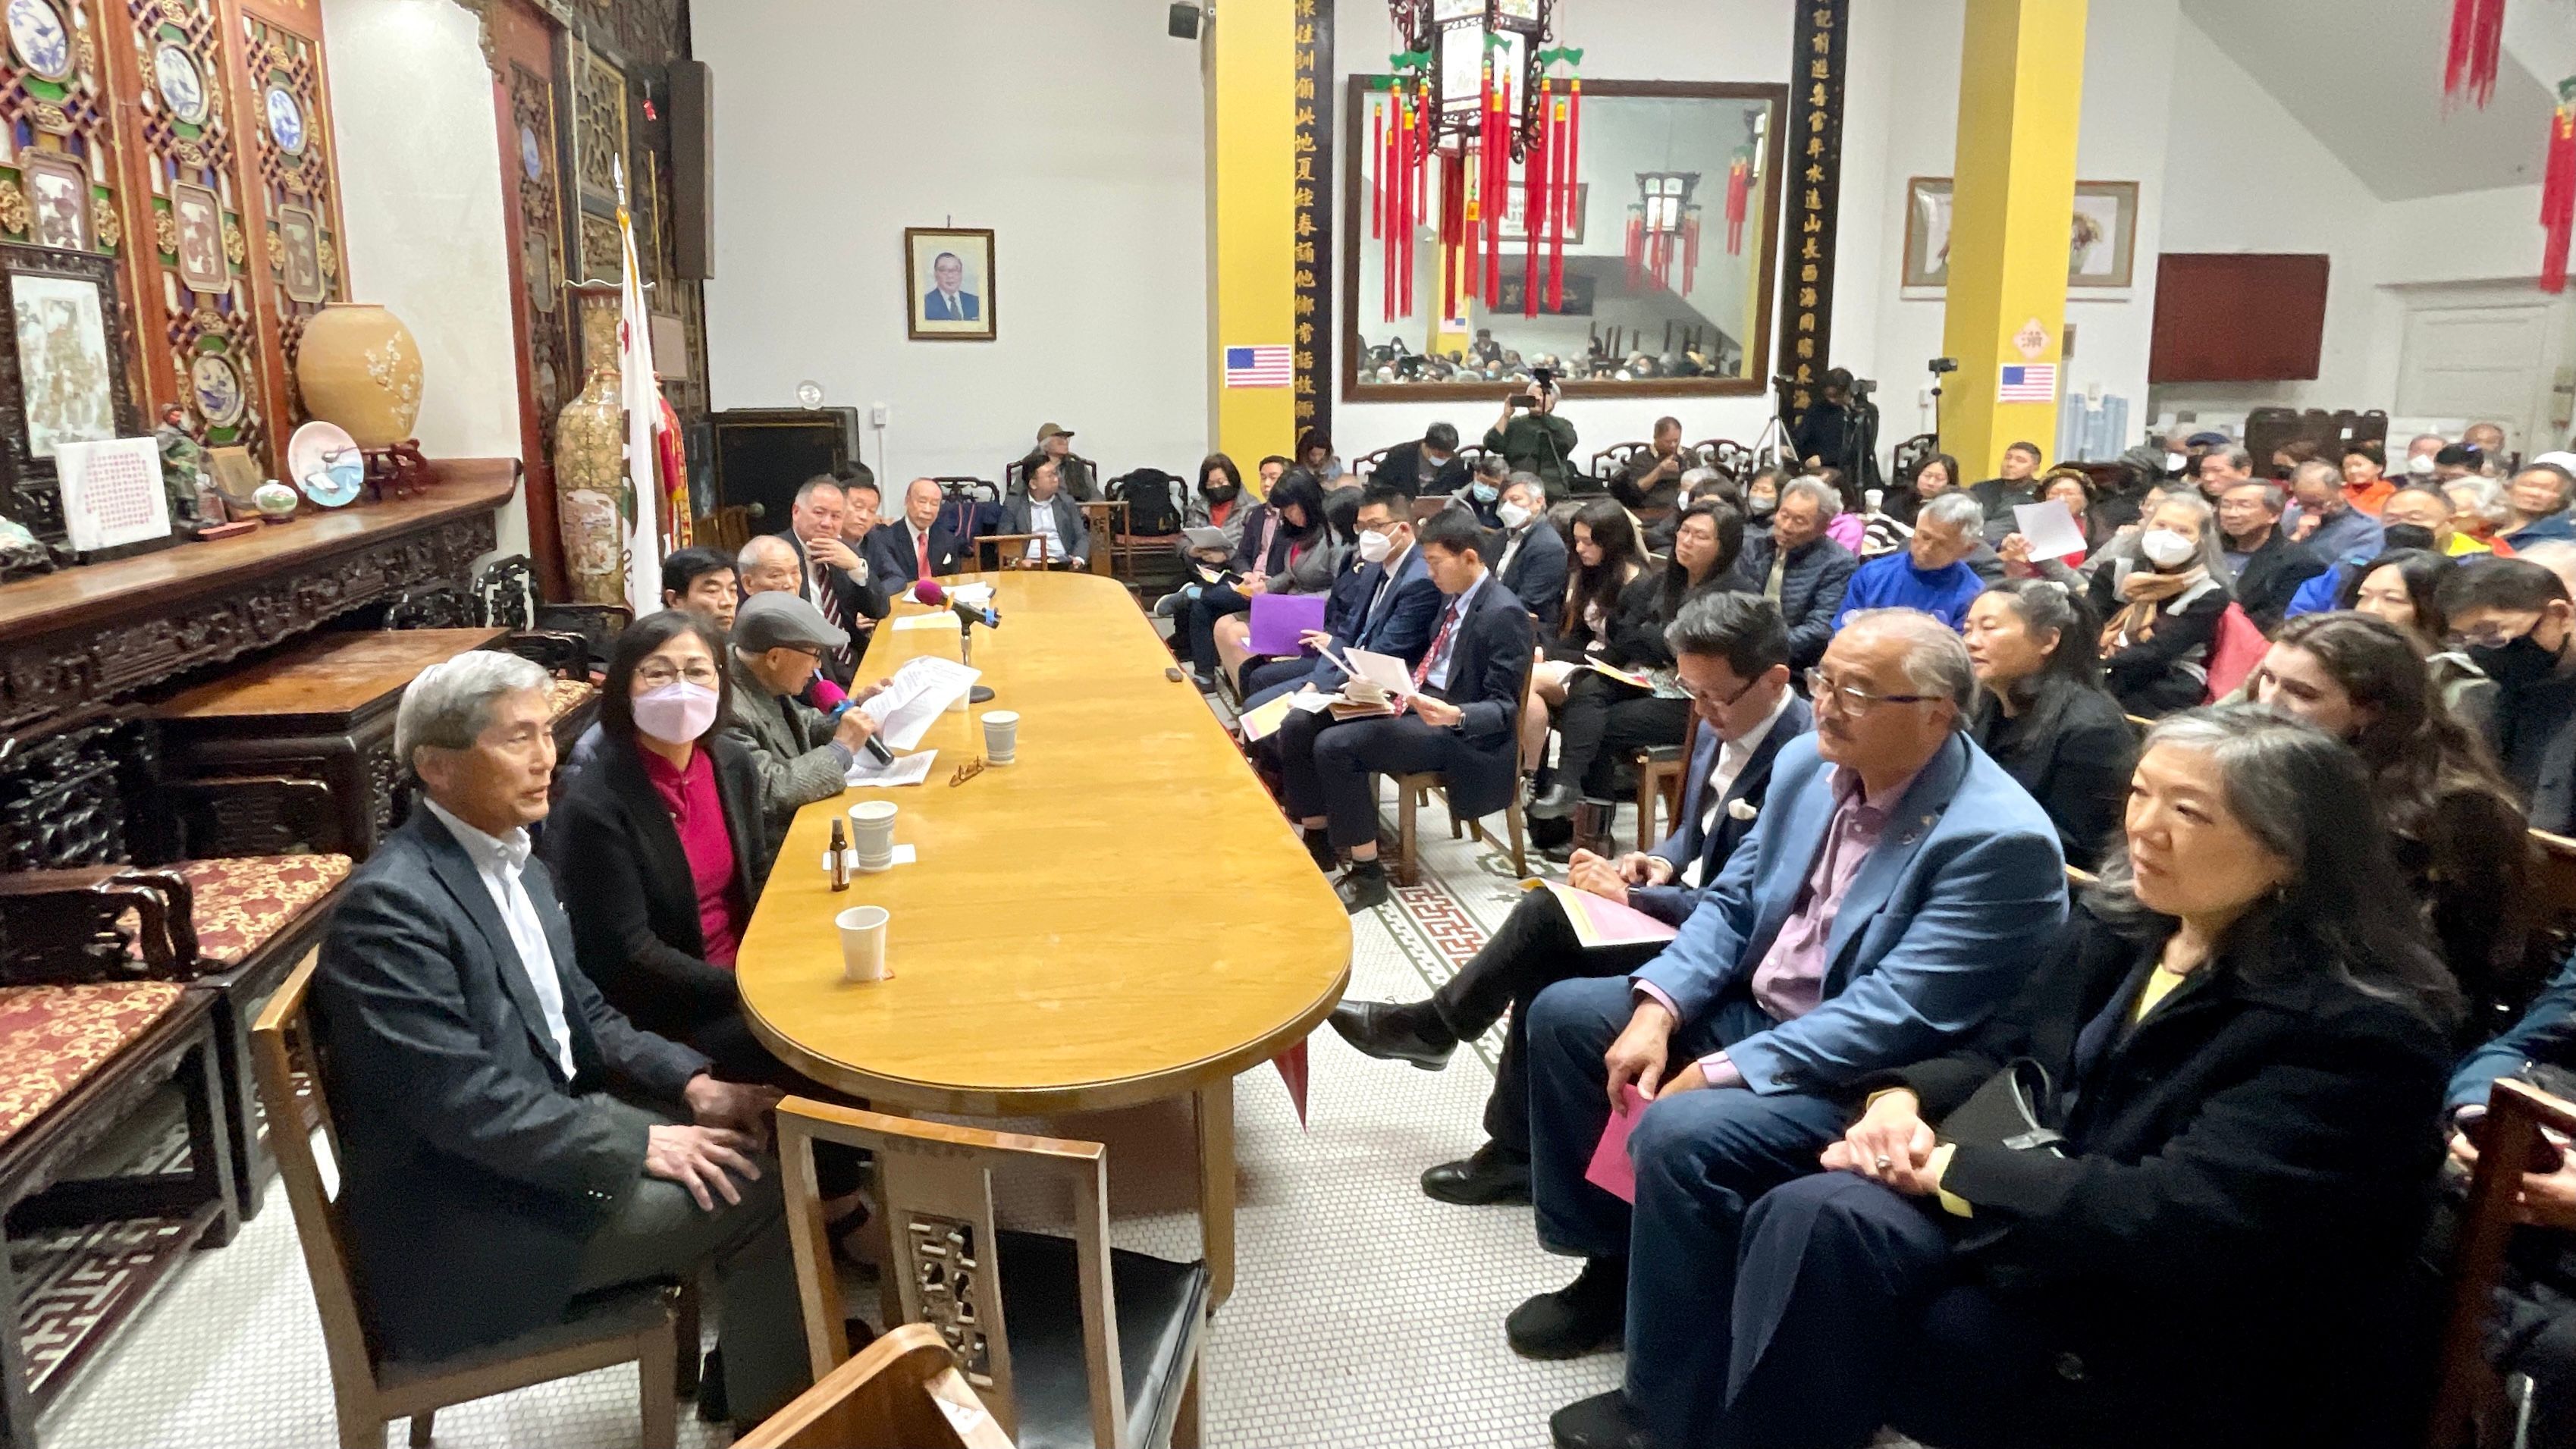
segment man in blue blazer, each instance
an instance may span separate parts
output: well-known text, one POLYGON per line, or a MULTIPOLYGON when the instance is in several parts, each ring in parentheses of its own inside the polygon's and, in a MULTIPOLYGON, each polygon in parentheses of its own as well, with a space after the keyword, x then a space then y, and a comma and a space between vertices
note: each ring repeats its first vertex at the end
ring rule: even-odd
POLYGON ((919 579, 944 577, 963 571, 964 543, 942 507, 943 495, 935 479, 914 479, 906 490, 903 518, 881 526, 868 536, 866 554, 872 584, 890 597, 919 579))
POLYGON ((1779 752, 1768 807, 1665 950, 1626 979, 1565 980, 1539 994, 1530 1015, 1533 1193, 1542 1245, 1588 1261, 1573 1285, 1526 1301, 1506 1323, 1512 1347, 1531 1358, 1568 1358, 1626 1343, 1626 1388, 1560 1409, 1551 1426, 1559 1446, 1704 1443, 1725 1388, 1737 1239, 1744 1209, 1770 1187, 1819 1170, 1818 1155, 1846 1126, 1845 1088, 1868 1073, 1936 1055, 2013 995, 2066 913, 2065 879, 2055 826, 2018 784, 1959 731, 1975 688, 1965 647, 1947 625, 1920 611, 1889 609, 1854 614, 1809 677, 1816 729, 1779 752), (1650 1100, 1627 1138, 1636 1181, 1634 1206, 1585 1179, 1614 1102, 1632 1087, 1650 1100))
MULTIPOLYGON (((1333 627, 1313 637, 1312 644, 1329 640, 1338 652, 1356 647, 1418 663, 1430 643, 1442 596, 1417 545, 1410 500, 1392 487, 1370 485, 1356 514, 1360 556, 1366 560, 1356 589, 1362 603, 1353 619, 1326 621, 1333 627)), ((1324 658, 1297 658, 1248 669, 1243 684, 1247 711, 1275 697, 1311 685, 1322 693, 1338 690, 1345 679, 1340 669, 1324 658)))
POLYGON ((1424 524, 1417 550, 1442 596, 1439 621, 1412 671, 1412 695, 1401 714, 1336 721, 1329 712, 1291 712, 1277 734, 1286 806, 1302 824, 1310 854, 1329 872, 1338 849, 1349 852, 1351 865, 1335 888, 1352 913, 1386 902, 1391 896, 1377 853, 1377 805, 1373 775, 1427 773, 1441 776, 1454 817, 1471 820, 1507 806, 1517 785, 1517 731, 1523 685, 1533 659, 1534 635, 1528 612, 1493 577, 1480 556, 1487 536, 1465 513, 1449 509, 1424 524))
POLYGON ((924 319, 928 321, 980 321, 980 301, 977 294, 963 292, 964 264, 956 254, 942 251, 933 259, 934 289, 924 296, 924 319))
MULTIPOLYGON (((1727 591, 1704 594, 1687 603, 1667 633, 1700 724, 1675 829, 1652 850, 1609 860, 1579 850, 1570 864, 1570 884, 1678 927, 1761 816, 1778 754, 1813 724, 1808 706, 1790 690, 1788 633, 1777 605, 1753 595, 1727 591)), ((1626 977, 1659 954, 1662 943, 1583 947, 1554 893, 1536 890, 1524 896, 1484 947, 1426 1001, 1404 1004, 1345 1001, 1330 1018, 1337 1033, 1365 1054, 1430 1069, 1443 1067, 1459 1041, 1479 1039, 1509 1010, 1510 1025, 1483 1117, 1489 1140, 1468 1158, 1432 1167, 1422 1175, 1423 1192, 1436 1199, 1466 1205, 1529 1201, 1528 1021, 1531 1002, 1546 986, 1577 977, 1626 977)))

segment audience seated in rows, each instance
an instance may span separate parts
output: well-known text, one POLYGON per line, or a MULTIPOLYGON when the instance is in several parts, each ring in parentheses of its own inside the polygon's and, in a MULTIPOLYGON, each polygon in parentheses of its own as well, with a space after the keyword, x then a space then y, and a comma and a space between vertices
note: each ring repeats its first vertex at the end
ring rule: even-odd
POLYGON ((1644 571, 1621 594, 1607 646, 1567 679, 1556 725, 1561 741, 1548 788, 1529 803, 1529 815, 1541 819, 1575 818, 1575 844, 1606 855, 1618 768, 1637 749, 1680 744, 1691 709, 1677 676, 1666 633, 1689 598, 1732 587, 1732 570, 1743 543, 1743 521, 1733 508, 1714 502, 1694 505, 1682 518, 1670 560, 1659 570, 1644 571))
POLYGON ((1023 488, 1003 503, 999 531, 1007 535, 1031 535, 1023 559, 1050 568, 1087 569, 1092 541, 1083 511, 1065 490, 1061 475, 1062 464, 1053 459, 1042 459, 1027 472, 1023 488))
POLYGON ((2524 804, 2531 826, 2562 835, 2576 828, 2576 646, 2576 611, 2565 582, 2549 569, 2522 558, 2485 561, 2453 569, 2440 586, 2438 604, 2471 663, 2496 685, 2490 715, 2481 722, 2488 745, 2524 804))
POLYGON ((1653 523, 1677 508, 1681 499, 1681 478, 1691 461, 1682 452, 1682 423, 1669 415, 1656 421, 1648 448, 1628 459, 1610 475, 1607 487, 1612 498, 1644 522, 1653 523))
POLYGON ((531 859, 529 828, 546 818, 554 752, 544 671, 509 653, 475 650, 430 668, 409 684, 397 712, 394 753, 420 785, 420 805, 350 877, 322 947, 312 998, 324 1088, 333 1109, 341 1207, 372 1348, 390 1363, 450 1358, 559 1323, 576 1296, 692 1278, 710 1265, 720 1277, 722 1366, 706 1388, 741 1429, 779 1409, 809 1382, 797 1292, 774 1162, 761 1155, 777 1090, 718 1081, 705 1055, 630 1024, 576 966, 576 936, 546 864, 531 859))
POLYGON ((867 558, 875 586, 890 596, 921 580, 952 576, 971 567, 971 549, 942 508, 943 494, 935 479, 914 479, 905 491, 903 518, 882 525, 870 536, 867 558))
POLYGON ((1976 688, 1965 646, 1950 627, 1914 611, 1880 610, 1851 619, 1809 677, 1816 729, 1781 748, 1760 817, 1666 949, 1626 978, 1564 980, 1540 992, 1530 1011, 1532 1183, 1541 1245, 1587 1261, 1572 1285, 1525 1302, 1506 1324, 1515 1351, 1536 1358, 1568 1358, 1626 1342, 1626 1388, 1561 1410, 1554 1423, 1559 1444, 1624 1444, 1639 1419, 1661 1445, 1702 1444, 1725 1400, 1738 1233, 1745 1207, 1770 1188, 1817 1171, 1818 1156, 1849 1124, 1845 1102, 1864 1077, 1937 1055, 2013 995, 2065 913, 2065 878, 2054 825, 2011 778, 1960 734, 1976 688), (1587 1180, 1586 1169, 1614 1105, 1632 1088, 1651 1099, 1627 1140, 1636 1175, 1634 1207, 1587 1180))
MULTIPOLYGON (((1397 657, 1412 665, 1427 651, 1441 606, 1440 592, 1416 543, 1411 501, 1395 489, 1371 487, 1364 492, 1355 520, 1358 530, 1355 552, 1362 565, 1345 594, 1336 584, 1335 597, 1348 603, 1338 611, 1328 605, 1326 628, 1305 640, 1309 648, 1329 647, 1346 657, 1352 647, 1397 657)), ((1308 688, 1327 694, 1339 691, 1346 677, 1340 667, 1319 652, 1319 657, 1286 659, 1250 667, 1241 682, 1246 710, 1265 704, 1274 696, 1308 688)))
POLYGON ((1349 911, 1368 909, 1391 898, 1386 876, 1377 856, 1376 774, 1433 774, 1441 777, 1454 816, 1469 820, 1506 806, 1517 783, 1513 764, 1518 706, 1533 650, 1532 620, 1516 599, 1492 580, 1481 555, 1487 537, 1462 510, 1444 510, 1423 523, 1417 553, 1439 596, 1437 625, 1412 672, 1412 693, 1393 716, 1338 719, 1330 712, 1291 711, 1275 737, 1288 810, 1301 824, 1311 855, 1329 870, 1335 850, 1348 853, 1351 863, 1335 887, 1349 911))
POLYGON ((1859 564, 1851 576, 1834 623, 1838 630, 1857 612, 1889 607, 1918 609, 1956 628, 1985 583, 1964 560, 1980 545, 1984 516, 1974 496, 1956 493, 1933 499, 1922 507, 1905 548, 1859 564))
POLYGON ((2152 719, 2199 703, 2208 696, 2209 666, 2221 619, 2231 602, 2214 513, 2204 500, 2185 491, 2169 494, 2147 518, 2138 541, 2141 560, 2118 559, 2092 579, 2091 606, 2106 620, 2099 644, 2109 688, 2127 713, 2152 719))
POLYGON ((1453 425, 1445 422, 1431 424, 1421 439, 1390 447, 1368 480, 1372 485, 1382 484, 1395 489, 1409 498, 1451 494, 1468 482, 1468 464, 1459 455, 1459 434, 1453 425))
POLYGON ((798 808, 840 794, 856 752, 876 731, 876 723, 855 705, 873 695, 882 684, 858 692, 834 717, 799 700, 824 651, 847 644, 847 633, 829 624, 810 603, 782 591, 747 597, 738 610, 729 648, 729 686, 724 704, 724 738, 748 758, 758 782, 759 816, 765 831, 761 854, 774 854, 798 808))
POLYGON ((1521 474, 1510 478, 1495 509, 1501 524, 1493 571, 1531 614, 1542 639, 1554 632, 1562 616, 1569 574, 1568 551, 1563 537, 1548 517, 1544 486, 1535 475, 1521 474))
POLYGON ((2227 492, 2249 481, 2256 481, 2251 453, 2244 447, 2222 441, 2202 451, 2194 462, 2191 475, 2203 497, 2214 505, 2227 492))
POLYGON ((2492 714, 2496 686, 2467 657, 2446 647, 2451 633, 2439 599, 2440 587, 2457 566, 2455 562, 2427 549, 2394 549, 2351 572, 2337 607, 2377 617, 2397 627, 2427 666, 2431 688, 2446 711, 2476 732, 2492 714))
POLYGON ((1737 567, 1736 586, 1779 603, 1790 634, 1792 670, 1805 670, 1821 659, 1834 632, 1845 594, 1859 561, 1852 552, 1824 535, 1840 511, 1840 501, 1832 489, 1815 479, 1801 478, 1784 483, 1769 528, 1749 538, 1737 567))
POLYGON ((2051 579, 2012 580, 1989 588, 1972 603, 1962 631, 1979 689, 1967 728, 1969 736, 2039 804, 2056 827, 2065 861, 2090 870, 2111 846, 2126 798, 2135 748, 2135 732, 2104 685, 2098 647, 2100 627, 2084 596, 2051 579))
MULTIPOLYGON (((1693 596, 1667 630, 1669 648, 1701 726, 1673 832, 1651 850, 1609 858, 1579 850, 1569 864, 1568 883, 1679 927, 1760 819, 1779 752, 1813 725, 1810 709, 1790 689, 1787 636, 1775 605, 1748 594, 1720 591, 1693 596)), ((1403 1004, 1344 1002, 1331 1017, 1337 1033, 1366 1054, 1437 1070, 1460 1042, 1478 1039, 1509 1011, 1509 1029, 1483 1116, 1487 1140, 1470 1158, 1429 1168, 1421 1179, 1426 1195, 1459 1205, 1529 1201, 1529 1007, 1537 993, 1560 979, 1628 975, 1662 951, 1660 943, 1582 949, 1562 906, 1547 891, 1531 891, 1468 962, 1425 1001, 1403 1004)))

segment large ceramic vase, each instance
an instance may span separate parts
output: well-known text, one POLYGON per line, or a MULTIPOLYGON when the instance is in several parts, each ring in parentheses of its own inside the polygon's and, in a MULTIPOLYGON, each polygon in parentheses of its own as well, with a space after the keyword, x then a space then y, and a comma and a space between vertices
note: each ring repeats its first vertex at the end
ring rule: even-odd
POLYGON ((412 439, 422 396, 422 353, 408 328, 387 309, 373 304, 333 303, 307 321, 297 353, 297 380, 309 415, 344 428, 361 448, 382 448, 412 439))
POLYGON ((570 592, 577 603, 625 603, 625 544, 634 514, 622 465, 626 440, 617 356, 620 291, 616 286, 574 288, 580 299, 584 359, 590 364, 582 392, 563 409, 557 418, 553 466, 557 509, 570 592))

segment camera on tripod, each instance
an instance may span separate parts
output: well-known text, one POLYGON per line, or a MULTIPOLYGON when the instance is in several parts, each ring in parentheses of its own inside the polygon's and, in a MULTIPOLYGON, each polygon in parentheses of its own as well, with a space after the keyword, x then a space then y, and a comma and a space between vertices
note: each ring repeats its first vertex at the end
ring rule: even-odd
POLYGON ((1866 398, 1878 388, 1878 382, 1872 379, 1854 378, 1849 389, 1851 397, 1856 400, 1866 398))
POLYGON ((1954 357, 1937 357, 1928 361, 1927 368, 1935 377, 1957 371, 1960 365, 1954 357))

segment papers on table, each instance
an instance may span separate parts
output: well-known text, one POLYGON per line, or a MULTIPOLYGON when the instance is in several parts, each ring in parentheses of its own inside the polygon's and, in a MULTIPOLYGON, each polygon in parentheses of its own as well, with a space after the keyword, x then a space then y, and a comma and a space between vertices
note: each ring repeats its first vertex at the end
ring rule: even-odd
POLYGON ((1675 939, 1678 929, 1628 906, 1559 882, 1543 882, 1543 887, 1555 897, 1582 946, 1587 949, 1616 945, 1661 943, 1675 939))
POLYGON ((2052 500, 2014 505, 2015 529, 2028 542, 2032 558, 2056 558, 2086 552, 2088 545, 2073 516, 2063 504, 2052 500))
POLYGON ((904 616, 892 622, 891 629, 899 631, 948 628, 953 630, 959 622, 953 613, 944 610, 939 612, 904 616))
POLYGON ((979 671, 951 659, 925 655, 910 659, 889 678, 886 688, 857 707, 879 724, 879 736, 892 751, 911 751, 943 712, 963 697, 981 675, 979 671))
POLYGON ((1265 593, 1251 599, 1248 649, 1252 655, 1274 657, 1296 656, 1303 652, 1300 636, 1306 631, 1322 631, 1327 599, 1321 595, 1277 595, 1265 593))
POLYGON ((854 759, 845 776, 845 783, 852 787, 895 787, 919 785, 925 782, 938 751, 932 750, 899 756, 890 764, 882 764, 862 749, 854 759))

